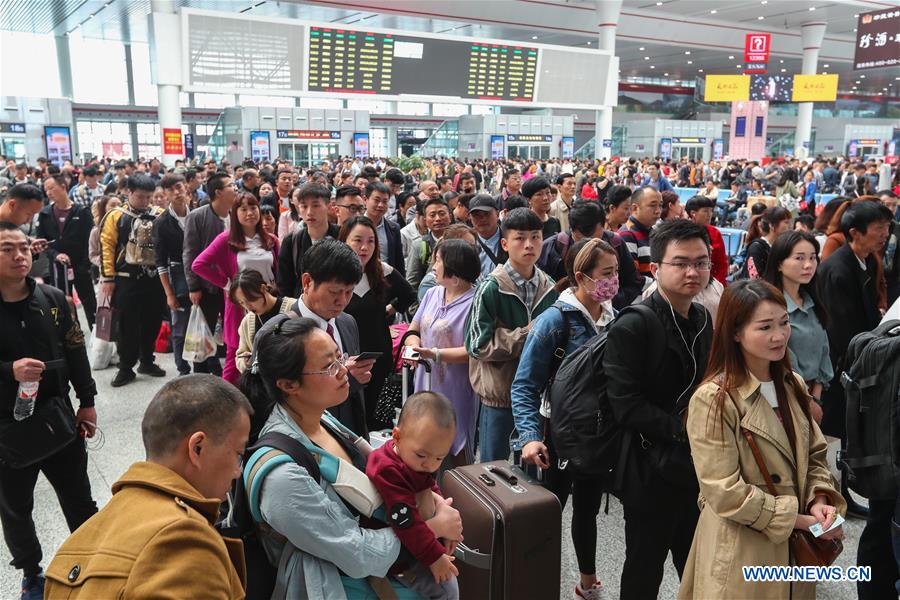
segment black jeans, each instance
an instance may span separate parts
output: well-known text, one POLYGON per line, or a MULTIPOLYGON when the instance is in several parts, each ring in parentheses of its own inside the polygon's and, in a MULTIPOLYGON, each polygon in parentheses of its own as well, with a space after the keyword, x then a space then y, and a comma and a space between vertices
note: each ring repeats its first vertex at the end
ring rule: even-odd
POLYGON ((893 554, 891 524, 896 504, 896 500, 873 500, 869 499, 869 515, 858 545, 857 564, 871 566, 872 577, 870 582, 857 582, 859 600, 872 600, 897 597, 896 582, 898 578, 898 567, 893 554))
MULTIPOLYGON (((202 291, 202 295, 199 305, 210 329, 214 333, 219 316, 224 317, 224 296, 221 291, 211 292, 204 288, 202 291)), ((215 355, 210 357, 202 363, 194 363, 194 373, 209 373, 220 376, 222 373, 222 367, 218 358, 215 355)))
POLYGON ((158 277, 145 277, 131 278, 117 277, 113 302, 113 306, 120 311, 118 350, 120 359, 119 370, 131 370, 139 360, 143 366, 154 363, 154 347, 159 331, 165 306, 165 295, 158 277))
POLYGON ((699 515, 696 496, 674 491, 664 499, 665 510, 648 502, 624 505, 626 549, 626 555, 621 579, 620 596, 621 600, 648 600, 657 598, 665 561, 671 550, 673 563, 681 579, 692 542, 699 515))
POLYGON ((87 264, 74 269, 74 285, 84 311, 86 319, 92 331, 95 324, 95 318, 97 307, 97 302, 93 283, 89 267, 87 264))
POLYGON ((43 473, 55 490, 70 531, 74 531, 97 511, 97 506, 92 498, 90 484, 87 473, 87 455, 83 441, 80 438, 38 464, 25 468, 15 469, 0 464, 0 519, 6 544, 12 556, 11 566, 24 570, 26 575, 37 574, 42 558, 42 552, 32 517, 35 484, 39 471, 43 473))

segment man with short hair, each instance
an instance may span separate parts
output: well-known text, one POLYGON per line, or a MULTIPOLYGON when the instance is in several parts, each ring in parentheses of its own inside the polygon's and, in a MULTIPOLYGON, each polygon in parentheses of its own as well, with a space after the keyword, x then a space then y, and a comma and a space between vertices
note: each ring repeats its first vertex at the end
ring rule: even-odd
POLYGON ((335 193, 335 206, 337 210, 337 225, 340 227, 346 221, 355 216, 360 216, 364 215, 366 208, 365 201, 357 187, 352 185, 346 185, 338 188, 335 193))
POLYGON ((47 598, 93 599, 106 598, 212 598, 226 600, 244 597, 245 565, 241 540, 223 538, 215 528, 221 501, 225 499, 233 480, 241 474, 241 458, 248 440, 253 409, 239 389, 209 374, 188 376, 169 381, 156 394, 144 413, 141 430, 147 460, 133 464, 112 487, 113 496, 104 508, 85 523, 62 544, 48 571, 47 598), (93 566, 104 565, 103 576, 94 576, 93 566))
MULTIPOLYGON (((59 290, 37 282, 28 276, 32 262, 30 242, 14 223, 0 222, 0 329, 5 335, 0 336, 0 410, 4 423, 4 431, 13 436, 19 422, 23 428, 30 426, 29 418, 38 419, 38 415, 30 415, 21 421, 13 416, 20 384, 30 383, 37 386, 35 412, 59 398, 64 415, 84 437, 93 437, 97 421, 94 403, 96 388, 85 348, 84 337, 68 301, 59 290), (69 400, 70 382, 78 398, 81 407, 74 413, 69 400)), ((35 483, 41 471, 53 487, 58 497, 70 531, 74 531, 97 511, 87 473, 87 456, 84 439, 73 433, 68 440, 63 436, 56 448, 49 448, 37 440, 16 448, 17 459, 10 458, 0 448, 0 521, 7 546, 12 557, 11 566, 24 572, 21 599, 36 600, 44 597, 44 576, 40 566, 42 554, 32 515, 35 483)))
POLYGON ((105 191, 98 181, 99 174, 98 169, 94 166, 89 166, 82 170, 82 175, 84 179, 83 183, 72 188, 68 194, 74 204, 90 209, 93 203, 104 195, 105 191))
POLYGON ((556 178, 557 197, 550 206, 549 215, 558 220, 562 231, 568 231, 570 227, 569 220, 569 212, 576 195, 576 180, 574 174, 570 173, 562 173, 556 178))
POLYGON ((476 190, 476 178, 472 172, 464 172, 460 174, 457 191, 461 194, 474 194, 476 190))
POLYGON ((241 189, 252 194, 256 195, 261 182, 261 179, 258 171, 254 168, 246 168, 241 175, 240 183, 241 189))
POLYGON ((290 197, 293 186, 293 174, 292 170, 283 168, 277 171, 275 177, 275 189, 273 192, 261 199, 261 205, 268 205, 282 212, 289 210, 290 204, 290 197))
POLYGON ((727 285, 728 267, 728 259, 723 237, 718 228, 711 225, 712 216, 715 206, 715 201, 706 196, 698 195, 688 200, 685 206, 685 213, 691 221, 706 228, 711 242, 711 259, 712 263, 711 276, 723 285, 727 285))
POLYGON ((403 256, 399 225, 392 219, 388 218, 390 199, 390 189, 384 183, 373 181, 366 185, 365 192, 366 216, 371 220, 375 226, 379 242, 380 259, 399 271, 401 275, 405 275, 406 269, 403 256))
POLYGON ((30 223, 33 219, 44 207, 44 195, 38 186, 31 184, 18 184, 11 187, 8 192, 6 201, 0 204, 0 221, 9 222, 19 226, 30 223))
POLYGON ((301 221, 291 234, 284 237, 279 253, 277 275, 277 284, 282 293, 291 297, 299 297, 302 291, 302 274, 304 270, 305 255, 311 247, 328 238, 337 239, 339 232, 339 227, 328 220, 330 193, 328 189, 316 183, 307 183, 296 192, 298 213, 301 221))
POLYGON ((674 191, 674 188, 668 178, 661 174, 658 163, 650 163, 647 168, 647 174, 643 179, 641 183, 641 187, 650 187, 661 193, 667 191, 674 191))
POLYGON ((501 211, 505 208, 506 199, 511 196, 520 195, 522 188, 522 176, 518 169, 509 169, 503 173, 502 182, 503 188, 499 194, 494 198, 501 211))
POLYGON ((528 200, 530 209, 538 216, 543 225, 543 235, 545 240, 546 239, 561 232, 561 225, 558 219, 552 217, 549 213, 553 197, 551 185, 547 179, 541 176, 534 176, 522 185, 522 195, 528 200))
POLYGON ((489 275, 496 267, 505 263, 508 259, 508 255, 500 242, 502 236, 499 224, 499 212, 493 197, 486 193, 480 193, 471 199, 469 205, 469 216, 477 235, 477 241, 481 247, 482 251, 479 255, 481 266, 481 273, 483 277, 489 275))
POLYGON ((443 233, 451 223, 451 212, 448 203, 441 198, 436 198, 423 202, 425 225, 428 231, 422 238, 412 246, 406 259, 405 271, 407 280, 413 288, 417 289, 425 275, 430 269, 432 253, 437 242, 443 237, 443 233))
MULTIPOLYGON (((689 553, 699 513, 697 506, 698 485, 692 464, 683 418, 694 390, 703 378, 712 342, 712 320, 707 310, 693 299, 708 285, 710 265, 708 236, 705 228, 686 220, 674 220, 661 223, 650 236, 651 276, 657 280, 658 289, 641 303, 651 314, 630 311, 622 314, 609 328, 603 364, 608 383, 607 394, 612 413, 633 451, 634 461, 641 460, 645 473, 633 471, 623 477, 621 495, 625 517, 625 561, 622 572, 620 594, 621 598, 657 598, 665 561, 670 552, 677 572, 681 576, 689 553), (667 456, 664 475, 654 464, 654 456, 667 456), (660 499, 664 499, 668 510, 663 514, 658 509, 660 499)), ((657 196, 660 192, 644 187, 657 196)))
POLYGON ((404 259, 408 259, 409 254, 411 250, 422 238, 427 232, 424 215, 424 202, 418 200, 413 208, 414 211, 411 217, 407 219, 407 223, 400 231, 401 243, 404 259))
POLYGON ((203 188, 203 182, 198 172, 194 169, 187 169, 184 174, 185 181, 190 197, 189 207, 191 211, 207 203, 210 198, 203 188))
POLYGON ((636 189, 631 196, 631 208, 632 214, 618 232, 625 242, 640 273, 645 277, 652 278, 650 254, 650 233, 652 228, 660 218, 662 201, 660 193, 649 186, 636 189))

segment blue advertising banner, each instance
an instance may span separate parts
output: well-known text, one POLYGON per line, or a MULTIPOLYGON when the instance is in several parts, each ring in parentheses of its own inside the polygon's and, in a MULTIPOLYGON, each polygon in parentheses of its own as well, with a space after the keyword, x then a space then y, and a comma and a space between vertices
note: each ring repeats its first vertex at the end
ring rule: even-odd
POLYGON ((562 159, 569 159, 574 158, 574 145, 575 141, 574 137, 562 137, 562 159))
POLYGON ((251 131, 250 136, 251 158, 254 162, 258 162, 270 159, 270 142, 269 133, 266 131, 251 131))
POLYGON ((62 167, 65 160, 72 160, 72 152, 70 127, 58 127, 46 126, 44 129, 45 141, 47 152, 47 157, 50 162, 60 167, 62 167))
POLYGON ((659 154, 662 159, 666 160, 671 158, 672 148, 672 138, 661 138, 659 145, 659 154))
POLYGON ((370 147, 369 133, 354 133, 354 157, 364 159, 369 157, 370 147))
POLYGON ((724 156, 724 139, 720 138, 715 138, 713 144, 713 156, 714 160, 721 160, 724 156))
POLYGON ((490 153, 492 159, 502 159, 505 154, 505 140, 503 135, 492 135, 490 139, 490 153))

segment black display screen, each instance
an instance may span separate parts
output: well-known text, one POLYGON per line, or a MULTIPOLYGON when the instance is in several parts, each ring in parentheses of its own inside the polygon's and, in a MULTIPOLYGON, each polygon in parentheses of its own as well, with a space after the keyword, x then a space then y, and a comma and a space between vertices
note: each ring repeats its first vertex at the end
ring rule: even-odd
POLYGON ((398 95, 406 94, 448 96, 478 99, 533 101, 539 49, 531 47, 406 36, 342 29, 310 27, 307 84, 310 91, 369 94, 398 95))

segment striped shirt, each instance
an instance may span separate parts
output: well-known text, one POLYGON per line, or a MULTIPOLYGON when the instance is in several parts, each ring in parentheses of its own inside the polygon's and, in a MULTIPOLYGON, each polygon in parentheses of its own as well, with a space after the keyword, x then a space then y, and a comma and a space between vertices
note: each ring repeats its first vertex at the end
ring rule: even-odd
POLYGON ((641 274, 648 277, 652 277, 650 270, 650 247, 649 238, 651 230, 639 222, 634 216, 630 216, 627 222, 620 229, 618 233, 625 243, 627 248, 635 262, 636 267, 641 274))

